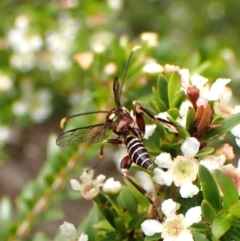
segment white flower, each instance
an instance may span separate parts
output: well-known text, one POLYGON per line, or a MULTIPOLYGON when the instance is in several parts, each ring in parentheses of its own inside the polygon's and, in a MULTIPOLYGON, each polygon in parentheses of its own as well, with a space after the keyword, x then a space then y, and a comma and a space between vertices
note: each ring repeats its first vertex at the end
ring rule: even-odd
POLYGON ((83 232, 78 239, 78 241, 88 241, 88 235, 87 234, 83 234, 85 233, 83 232))
POLYGON ((11 139, 11 131, 10 127, 4 126, 0 126, 0 146, 2 142, 9 142, 11 139))
POLYGON ((115 181, 113 177, 112 178, 108 178, 104 184, 103 185, 103 191, 108 194, 117 194, 121 191, 122 187, 122 185, 119 181, 115 181))
POLYGON ((61 231, 61 233, 62 235, 67 236, 72 239, 76 238, 76 229, 74 225, 71 223, 65 222, 59 227, 61 231))
POLYGON ((12 78, 8 75, 0 72, 0 91, 8 91, 12 88, 13 84, 13 82, 12 78))
POLYGON ((194 75, 190 77, 190 78, 192 85, 196 87, 200 90, 202 90, 204 86, 208 81, 208 79, 204 77, 197 74, 194 74, 194 75))
POLYGON ((113 34, 110 32, 104 31, 99 32, 95 33, 90 41, 90 44, 94 52, 99 53, 103 53, 108 46, 112 40, 113 38, 113 34))
POLYGON ((185 215, 185 219, 187 223, 188 226, 190 226, 195 223, 199 223, 202 220, 201 213, 202 215, 201 211, 201 207, 199 206, 195 206, 197 207, 193 207, 188 210, 185 215))
POLYGON ((234 136, 239 138, 240 136, 240 124, 236 125, 233 129, 232 127, 231 132, 234 136))
POLYGON ((220 78, 216 80, 212 85, 208 93, 208 100, 218 100, 220 97, 225 88, 226 84, 227 84, 232 80, 228 79, 226 79, 220 78))
POLYGON ((142 33, 140 37, 142 41, 146 42, 147 43, 149 47, 156 47, 158 44, 158 37, 157 33, 153 32, 146 32, 142 33))
POLYGON ((98 195, 99 191, 99 187, 103 185, 103 182, 105 178, 105 176, 101 174, 96 179, 92 179, 93 175, 93 170, 86 171, 86 169, 80 177, 80 180, 83 182, 81 183, 74 179, 70 180, 70 183, 73 189, 73 190, 80 191, 84 199, 91 200, 93 199, 98 195))
POLYGON ((196 180, 198 171, 198 162, 197 160, 193 158, 189 158, 182 156, 178 156, 174 159, 173 164, 169 169, 168 172, 172 175, 174 184, 177 186, 181 186, 183 183, 196 180))
POLYGON ((162 225, 159 221, 152 219, 148 219, 150 220, 145 220, 142 224, 141 222, 141 227, 145 235, 150 236, 155 235, 153 234, 162 232, 162 225))
POLYGON ((178 66, 167 64, 165 64, 164 69, 164 73, 166 74, 170 74, 178 72, 180 69, 180 67, 178 66))
POLYGON ((162 212, 166 215, 166 219, 161 223, 156 220, 146 220, 140 225, 145 235, 151 236, 157 233, 161 232, 161 236, 163 239, 163 241, 193 241, 193 237, 192 234, 188 228, 194 223, 200 222, 202 218, 201 215, 201 209, 199 206, 191 208, 188 210, 185 216, 181 214, 177 215, 175 214, 177 209, 177 203, 176 203, 170 199, 165 201, 162 205, 162 212))
POLYGON ((184 90, 186 90, 189 85, 190 75, 189 70, 187 69, 181 69, 180 68, 179 73, 181 77, 181 84, 184 90))
POLYGON ((203 159, 199 162, 200 164, 205 166, 206 167, 211 171, 216 170, 214 169, 218 169, 222 167, 226 160, 226 156, 223 154, 219 156, 210 155, 203 158, 205 159, 203 159))
POLYGON ((179 192, 180 192, 181 197, 186 198, 192 197, 191 198, 199 192, 199 188, 195 185, 192 184, 192 182, 185 182, 187 183, 183 183, 180 188, 179 192))
POLYGON ((75 226, 71 223, 65 222, 58 228, 60 228, 61 234, 70 238, 70 240, 87 241, 88 241, 88 235, 83 233, 80 235, 78 239, 77 238, 77 234, 75 226))
POLYGON ((110 62, 104 67, 104 71, 107 75, 111 75, 116 74, 117 70, 117 66, 116 63, 112 62, 110 62))
POLYGON ((153 181, 160 185, 164 185, 169 186, 171 185, 173 180, 173 176, 169 172, 165 172, 162 170, 158 168, 155 168, 153 171, 154 175, 153 177, 153 181))
POLYGON ((110 8, 114 10, 120 10, 122 6, 122 0, 107 0, 107 3, 109 7, 110 8))
POLYGON ((145 133, 144 138, 147 139, 153 134, 156 128, 156 125, 154 124, 149 125, 151 124, 147 124, 145 127, 145 133))
POLYGON ((36 62, 35 55, 32 53, 26 53, 28 54, 17 53, 17 52, 12 55, 10 60, 11 66, 22 71, 28 71, 35 67, 36 66, 36 62))
POLYGON ((143 68, 143 72, 147 74, 159 74, 163 72, 163 67, 160 65, 156 63, 153 62, 151 63, 146 64, 143 68))
POLYGON ((171 199, 168 199, 163 202, 161 207, 162 211, 166 217, 170 217, 174 216, 178 208, 177 205, 178 204, 171 199))
POLYGON ((157 156, 154 162, 159 166, 157 167, 166 168, 168 169, 171 166, 173 162, 171 158, 171 155, 168 153, 161 153, 161 154, 157 156))
POLYGON ((163 228, 162 235, 161 235, 164 241, 170 240, 175 241, 179 240, 189 241, 193 241, 193 237, 186 223, 183 215, 181 213, 180 215, 176 215, 168 218, 167 217, 163 224, 163 228), (181 238, 185 237, 184 238, 184 239, 181 238))
POLYGON ((198 140, 196 138, 192 137, 186 137, 184 141, 181 146, 181 150, 184 155, 184 156, 189 157, 194 157, 197 153, 199 150, 200 144, 198 140))

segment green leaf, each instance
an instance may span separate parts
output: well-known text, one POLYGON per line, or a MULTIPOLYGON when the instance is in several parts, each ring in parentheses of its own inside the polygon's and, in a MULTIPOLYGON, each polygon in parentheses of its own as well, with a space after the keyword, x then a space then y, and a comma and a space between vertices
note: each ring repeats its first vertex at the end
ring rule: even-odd
POLYGON ((0 234, 1 240, 7 240, 8 232, 9 232, 8 228, 9 226, 12 222, 12 206, 10 198, 6 197, 2 197, 0 201, 0 223, 1 227, 0 230, 0 234))
POLYGON ((215 219, 214 220, 212 224, 212 233, 215 238, 218 239, 224 235, 231 226, 231 224, 229 220, 227 218, 223 217, 219 217, 215 219))
MULTIPOLYGON (((150 205, 148 199, 128 181, 126 180, 125 182, 129 191, 130 191, 131 195, 127 194, 135 199, 135 201, 134 203, 132 202, 127 205, 132 205, 131 209, 134 209, 135 206, 136 212, 134 216, 138 213, 137 208, 139 204, 142 208, 147 207, 150 205), (136 205, 133 204, 136 203, 136 205)), ((140 182, 135 178, 131 177, 132 180, 140 186, 142 185, 138 183, 140 182)), ((125 197, 128 198, 130 197, 125 197)))
POLYGON ((38 232, 34 237, 32 240, 33 241, 44 241, 42 240, 46 241, 50 241, 50 237, 49 239, 46 234, 42 232, 38 232))
POLYGON ((174 104, 174 102, 176 102, 175 98, 175 94, 179 92, 181 89, 181 84, 180 75, 177 73, 175 73, 171 75, 168 82, 168 93, 169 107, 175 107, 174 104))
POLYGON ((189 132, 190 132, 194 121, 195 111, 193 108, 189 108, 187 113, 186 122, 186 127, 185 129, 189 132))
POLYGON ((176 91, 173 97, 172 103, 170 107, 173 108, 173 107, 178 108, 179 108, 181 104, 184 100, 185 99, 185 95, 183 91, 180 89, 177 91, 176 91))
POLYGON ((194 239, 194 241, 210 241, 206 236, 206 235, 202 233, 192 231, 194 232, 192 232, 194 239))
POLYGON ((201 185, 204 198, 204 200, 205 198, 217 213, 221 208, 221 200, 219 192, 218 187, 211 173, 205 166, 201 165, 199 167, 199 177, 201 185))
POLYGON ((110 208, 109 207, 105 207, 103 210, 103 214, 104 216, 108 221, 114 229, 116 229, 115 218, 117 217, 115 212, 110 208))
POLYGON ((229 212, 233 215, 238 217, 239 219, 240 217, 240 203, 239 203, 237 204, 236 204, 230 207, 229 212))
POLYGON ((164 75, 159 75, 159 77, 157 81, 157 92, 159 96, 159 97, 164 104, 160 110, 161 112, 165 111, 169 109, 168 90, 168 81, 164 75))
POLYGON ((144 241, 153 241, 160 240, 161 236, 160 234, 156 234, 152 236, 145 237, 144 241))
POLYGON ((215 179, 216 177, 217 182, 220 187, 222 192, 223 192, 223 203, 227 205, 227 209, 231 209, 229 208, 238 202, 238 191, 236 185, 230 177, 219 170, 215 170, 214 173, 215 179))
POLYGON ((123 186, 123 187, 118 197, 119 203, 121 204, 122 208, 126 209, 126 213, 127 212, 132 216, 134 217, 138 212, 138 204, 135 198, 134 198, 132 194, 126 186, 123 186))
POLYGON ((234 127, 238 124, 240 123, 240 113, 238 113, 231 116, 230 117, 223 120, 219 123, 218 123, 220 126, 216 128, 213 128, 206 132, 204 136, 202 137, 202 141, 209 141, 207 140, 212 139, 225 134, 231 130, 234 127))
POLYGON ((215 149, 212 147, 206 147, 203 149, 198 153, 197 153, 196 157, 202 157, 203 156, 204 157, 213 153, 215 149))
POLYGON ((53 208, 49 209, 46 213, 45 211, 41 216, 41 221, 49 221, 56 220, 64 218, 64 213, 61 209, 57 208, 53 208))
POLYGON ((235 227, 231 227, 224 235, 224 240, 229 241, 227 240, 236 241, 240 241, 240 229, 238 228, 236 229, 235 227))
POLYGON ((140 225, 146 218, 147 212, 140 212, 142 213, 139 213, 129 222, 128 227, 130 230, 133 230, 140 227, 140 225))
POLYGON ((217 213, 216 212, 207 200, 203 200, 201 204, 202 215, 206 221, 210 222, 211 224, 213 221, 217 216, 217 213))
POLYGON ((123 218, 117 217, 115 220, 116 230, 122 234, 126 233, 126 228, 125 224, 122 219, 123 218))

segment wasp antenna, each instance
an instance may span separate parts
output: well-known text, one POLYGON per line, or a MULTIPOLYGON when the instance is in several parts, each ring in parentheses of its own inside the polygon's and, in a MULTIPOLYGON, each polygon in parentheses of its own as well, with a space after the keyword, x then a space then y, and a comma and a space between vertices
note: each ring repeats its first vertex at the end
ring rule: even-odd
POLYGON ((119 98, 121 95, 123 86, 126 75, 127 70, 129 66, 131 59, 135 51, 141 48, 141 46, 134 46, 132 49, 127 61, 124 71, 120 87, 119 94, 119 98))
POLYGON ((99 111, 94 111, 82 113, 72 115, 68 116, 65 117, 61 119, 60 124, 60 128, 63 129, 65 128, 66 124, 68 121, 70 119, 81 116, 85 115, 96 114, 102 113, 106 113, 106 114, 110 112, 106 110, 101 110, 99 111))

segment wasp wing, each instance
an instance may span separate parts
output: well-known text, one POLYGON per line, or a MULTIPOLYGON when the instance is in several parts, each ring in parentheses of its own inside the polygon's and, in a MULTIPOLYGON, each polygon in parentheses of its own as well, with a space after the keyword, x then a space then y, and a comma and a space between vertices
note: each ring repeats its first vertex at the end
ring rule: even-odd
POLYGON ((105 133, 113 128, 107 123, 101 123, 99 124, 93 125, 74 129, 67 131, 63 133, 58 137, 56 141, 57 145, 62 146, 67 146, 74 145, 82 143, 97 143, 102 141, 108 138, 108 135, 105 133))

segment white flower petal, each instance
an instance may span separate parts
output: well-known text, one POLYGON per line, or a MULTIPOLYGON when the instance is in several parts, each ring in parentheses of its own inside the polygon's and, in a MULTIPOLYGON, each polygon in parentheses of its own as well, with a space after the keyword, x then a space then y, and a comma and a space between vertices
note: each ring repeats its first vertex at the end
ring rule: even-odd
POLYGON ((202 89, 204 85, 208 82, 208 79, 204 77, 197 74, 195 74, 189 79, 191 79, 192 85, 196 87, 200 90, 202 89))
POLYGON ((141 227, 143 231, 146 236, 151 236, 157 233, 163 232, 162 231, 162 225, 159 221, 152 219, 148 219, 150 220, 145 220, 141 225, 141 227))
POLYGON ((112 194, 117 194, 121 191, 122 187, 122 185, 119 181, 115 181, 114 178, 111 178, 107 179, 105 183, 103 185, 103 190, 105 193, 112 194))
POLYGON ((232 127, 231 132, 234 136, 239 138, 240 136, 240 124, 236 125, 233 129, 232 127))
POLYGON ((192 182, 187 182, 183 184, 182 184, 179 191, 181 196, 181 197, 186 198, 192 197, 198 193, 199 192, 199 188, 195 185, 192 184, 192 182))
POLYGON ((88 241, 88 235, 86 234, 83 233, 85 232, 81 233, 80 238, 79 236, 78 241, 88 241))
POLYGON ((155 182, 161 185, 165 185, 170 186, 172 182, 173 181, 172 176, 169 172, 165 172, 162 170, 158 168, 155 168, 153 172, 154 173, 154 177, 153 178, 154 182, 155 182))
POLYGON ((144 138, 147 139, 151 136, 152 136, 152 135, 154 132, 156 128, 156 125, 154 124, 150 124, 152 125, 147 124, 145 127, 145 133, 144 138))
POLYGON ((65 222, 61 225, 60 226, 61 234, 67 236, 71 238, 76 238, 76 229, 74 225, 71 223, 65 222))
POLYGON ((153 62, 151 63, 146 64, 143 68, 143 72, 149 74, 159 74, 163 72, 164 68, 160 65, 156 63, 153 62))
POLYGON ((203 158, 205 159, 203 159, 198 163, 202 165, 203 165, 209 169, 211 171, 216 170, 214 169, 218 169, 222 167, 226 160, 226 156, 223 154, 219 156, 210 155, 203 158))
POLYGON ((177 203, 175 202, 171 199, 166 199, 168 200, 165 200, 162 204, 161 208, 163 213, 164 213, 166 217, 170 217, 175 216, 175 214, 177 210, 177 203))
POLYGON ((202 215, 201 217, 202 212, 201 211, 201 207, 199 206, 195 206, 197 207, 193 207, 188 210, 185 215, 185 219, 187 223, 188 226, 191 226, 193 223, 197 223, 201 221, 202 219, 202 215))
POLYGON ((181 150, 184 155, 184 156, 189 157, 194 157, 197 153, 199 150, 200 144, 198 140, 196 138, 192 137, 187 137, 184 141, 181 146, 181 150))
POLYGON ((189 85, 189 81, 190 77, 189 70, 187 69, 181 69, 180 68, 179 73, 181 77, 181 83, 183 88, 186 89, 187 89, 187 88, 189 85))
MULTIPOLYGON (((186 230, 186 231, 179 234, 176 238, 177 239, 172 240, 175 241, 194 241, 192 233, 188 230, 186 230)), ((165 239, 163 240, 165 241, 165 239)))
POLYGON ((226 79, 220 78, 216 80, 211 87, 209 92, 208 95, 208 100, 215 101, 213 100, 217 100, 221 97, 220 96, 224 90, 226 85, 227 84, 232 80, 228 79, 226 79))
POLYGON ((73 179, 71 179, 70 182, 71 186, 73 190, 80 191, 81 189, 81 185, 77 180, 73 179))
POLYGON ((80 179, 84 184, 84 182, 88 182, 92 180, 94 174, 94 170, 90 169, 91 170, 84 170, 84 171, 80 177, 80 179))
POLYGON ((173 162, 171 158, 171 155, 168 153, 161 153, 161 154, 157 156, 154 162, 159 166, 157 167, 167 168, 167 169, 171 166, 173 162))
POLYGON ((98 184, 103 184, 104 180, 105 180, 106 176, 102 174, 101 174, 99 175, 98 175, 96 179, 98 184))

